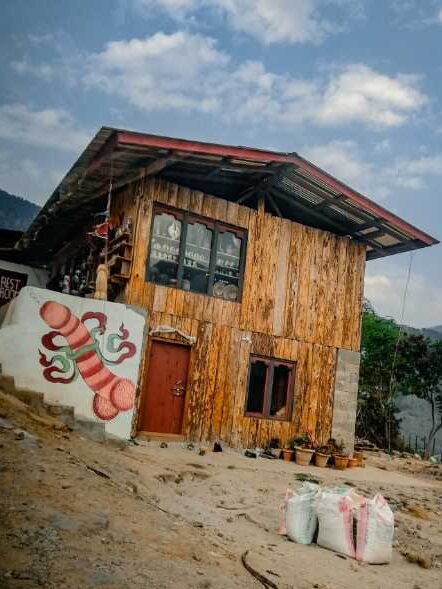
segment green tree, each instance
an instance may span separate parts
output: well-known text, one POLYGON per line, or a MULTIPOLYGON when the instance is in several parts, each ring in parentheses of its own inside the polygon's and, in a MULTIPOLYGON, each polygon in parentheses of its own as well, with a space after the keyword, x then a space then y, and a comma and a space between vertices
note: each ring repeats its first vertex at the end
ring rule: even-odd
POLYGON ((399 421, 396 416, 397 410, 394 403, 394 385, 392 388, 392 373, 395 361, 395 350, 400 333, 400 329, 393 319, 382 318, 377 314, 367 301, 363 308, 361 347, 361 360, 356 430, 357 436, 371 441, 381 447, 399 446, 399 421))
POLYGON ((437 434, 442 428, 442 341, 436 341, 425 338, 421 335, 412 335, 400 341, 398 348, 397 374, 402 394, 413 394, 427 401, 431 407, 432 425, 428 435, 428 442, 426 446, 426 452, 427 458, 432 449, 434 440, 437 434))

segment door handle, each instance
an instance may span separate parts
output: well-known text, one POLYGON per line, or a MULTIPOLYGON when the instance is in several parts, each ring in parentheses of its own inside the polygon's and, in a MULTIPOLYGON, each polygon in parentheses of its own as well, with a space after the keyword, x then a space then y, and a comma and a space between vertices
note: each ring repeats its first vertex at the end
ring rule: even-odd
POLYGON ((185 393, 186 389, 181 380, 178 380, 171 388, 171 394, 176 397, 183 397, 185 393))

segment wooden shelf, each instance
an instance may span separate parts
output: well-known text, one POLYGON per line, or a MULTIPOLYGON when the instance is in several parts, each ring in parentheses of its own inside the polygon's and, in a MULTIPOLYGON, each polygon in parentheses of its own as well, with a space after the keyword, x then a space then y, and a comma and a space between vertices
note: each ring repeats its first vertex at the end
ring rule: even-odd
POLYGON ((110 282, 119 282, 117 283, 128 281, 130 277, 129 275, 119 274, 113 274, 111 275, 110 276, 110 282))
POLYGON ((234 258, 236 260, 240 260, 240 256, 234 255, 235 254, 230 254, 220 251, 219 250, 216 254, 216 255, 225 256, 230 258, 234 258))
POLYGON ((215 275, 220 276, 234 280, 238 281, 238 275, 234 276, 221 272, 215 270, 215 275))
POLYGON ((124 262, 128 262, 128 263, 132 262, 132 258, 118 255, 114 255, 116 256, 112 256, 111 259, 108 260, 109 265, 113 265, 118 262, 120 261, 124 262))
POLYGON ((174 244, 178 244, 178 247, 180 243, 180 239, 174 239, 168 236, 156 233, 155 231, 153 234, 154 239, 155 238, 157 238, 173 242, 174 244))
MULTIPOLYGON (((108 249, 108 256, 112 255, 112 253, 119 250, 124 247, 131 248, 133 247, 133 244, 128 242, 121 242, 117 244, 116 244, 112 247, 108 249)), ((101 256, 104 257, 104 253, 102 253, 101 256)))
MULTIPOLYGON (((132 237, 129 233, 125 232, 109 242, 107 255, 109 275, 109 283, 124 285, 130 278, 132 259, 132 253, 133 243, 128 240, 132 237)), ((103 251, 100 255, 102 261, 106 257, 103 251)))

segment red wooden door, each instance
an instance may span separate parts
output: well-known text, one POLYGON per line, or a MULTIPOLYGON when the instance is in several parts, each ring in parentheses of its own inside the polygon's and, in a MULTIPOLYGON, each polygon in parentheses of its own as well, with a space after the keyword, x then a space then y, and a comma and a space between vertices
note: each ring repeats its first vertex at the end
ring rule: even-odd
POLYGON ((190 350, 187 346, 161 341, 153 340, 151 347, 147 373, 144 382, 144 407, 141 419, 140 429, 143 431, 161 433, 181 434, 184 408, 190 350))

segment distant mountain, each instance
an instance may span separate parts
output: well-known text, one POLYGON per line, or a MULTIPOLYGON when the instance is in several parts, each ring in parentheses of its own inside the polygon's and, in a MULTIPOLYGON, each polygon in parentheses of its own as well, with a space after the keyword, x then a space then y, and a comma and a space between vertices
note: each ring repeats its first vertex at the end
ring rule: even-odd
POLYGON ((0 228, 25 231, 35 217, 40 209, 40 207, 23 198, 14 195, 0 189, 0 228))
POLYGON ((442 326, 437 326, 429 328, 415 328, 408 326, 402 326, 406 334, 413 335, 422 335, 427 338, 438 340, 442 340, 442 326))
POLYGON ((436 326, 436 327, 427 328, 423 328, 421 331, 424 336, 429 338, 442 340, 442 330, 440 326, 436 326))

